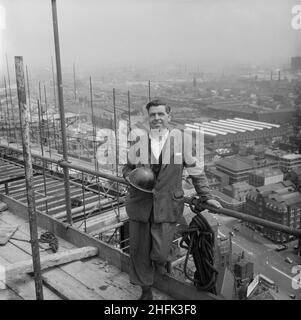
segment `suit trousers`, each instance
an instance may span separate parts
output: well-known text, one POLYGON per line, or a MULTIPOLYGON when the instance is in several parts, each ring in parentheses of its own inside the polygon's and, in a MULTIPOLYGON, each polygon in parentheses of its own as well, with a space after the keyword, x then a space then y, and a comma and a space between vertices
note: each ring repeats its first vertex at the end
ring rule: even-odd
POLYGON ((135 285, 146 286, 151 286, 153 283, 156 266, 161 267, 168 261, 170 261, 172 256, 172 240, 173 242, 177 223, 154 223, 151 218, 150 221, 146 223, 130 220, 129 228, 130 234, 130 282, 135 285))

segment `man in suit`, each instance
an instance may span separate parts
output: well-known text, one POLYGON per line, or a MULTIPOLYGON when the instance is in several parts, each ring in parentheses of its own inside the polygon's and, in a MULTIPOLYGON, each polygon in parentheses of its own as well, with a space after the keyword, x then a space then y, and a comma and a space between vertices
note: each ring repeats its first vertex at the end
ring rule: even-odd
POLYGON ((132 284, 140 285, 142 289, 141 300, 153 300, 151 287, 153 283, 155 270, 163 275, 170 264, 172 243, 176 229, 176 225, 183 216, 184 204, 184 192, 182 186, 182 174, 185 166, 199 197, 208 204, 218 208, 222 206, 217 201, 211 198, 207 180, 199 160, 186 148, 191 148, 191 144, 185 144, 185 139, 177 139, 178 135, 173 136, 170 129, 171 109, 167 103, 161 100, 152 100, 146 106, 150 129, 147 135, 148 153, 147 159, 151 161, 145 163, 137 162, 137 154, 135 149, 130 149, 128 155, 128 161, 123 170, 123 176, 127 179, 132 170, 141 166, 151 168, 156 178, 154 187, 151 193, 147 193, 130 186, 126 201, 126 209, 130 223, 130 280, 132 284), (178 148, 181 152, 174 152, 178 148))

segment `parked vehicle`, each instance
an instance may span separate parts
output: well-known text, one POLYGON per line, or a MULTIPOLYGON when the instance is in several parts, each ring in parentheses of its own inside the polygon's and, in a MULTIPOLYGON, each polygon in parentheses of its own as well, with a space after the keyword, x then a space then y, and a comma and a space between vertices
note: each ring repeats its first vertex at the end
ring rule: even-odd
POLYGON ((280 245, 278 246, 277 246, 275 250, 279 252, 279 251, 283 251, 283 250, 287 249, 287 245, 280 245))
POLYGON ((288 257, 285 258, 285 262, 286 262, 290 264, 294 263, 293 262, 293 260, 288 257))

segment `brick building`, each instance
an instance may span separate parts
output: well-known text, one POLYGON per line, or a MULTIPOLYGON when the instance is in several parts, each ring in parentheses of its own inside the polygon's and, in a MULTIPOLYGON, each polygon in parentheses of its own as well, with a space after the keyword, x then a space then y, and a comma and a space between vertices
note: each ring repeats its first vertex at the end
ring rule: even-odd
MULTIPOLYGON (((246 198, 245 211, 248 214, 280 224, 295 228, 300 228, 301 226, 300 222, 301 216, 301 193, 297 191, 294 184, 289 180, 260 187, 249 193, 246 198)), ((273 241, 278 243, 288 241, 291 237, 293 237, 279 231, 273 230, 267 227, 260 226, 256 226, 256 228, 273 241)))

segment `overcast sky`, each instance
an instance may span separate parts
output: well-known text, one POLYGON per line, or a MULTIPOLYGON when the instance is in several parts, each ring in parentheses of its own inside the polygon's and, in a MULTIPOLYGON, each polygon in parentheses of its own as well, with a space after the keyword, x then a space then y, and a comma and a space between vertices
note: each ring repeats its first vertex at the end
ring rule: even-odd
MULTIPOLYGON (((132 65, 168 63, 181 63, 206 65, 221 67, 234 64, 253 64, 278 63, 282 65, 289 62, 290 56, 301 55, 301 30, 293 30, 291 26, 292 15, 291 10, 293 5, 297 4, 297 0, 57 0, 57 4, 62 64, 71 66, 73 62, 82 67, 113 65, 132 65)), ((6 11, 6 28, 2 33, 3 44, 2 51, 10 57, 22 55, 27 64, 44 67, 49 66, 54 52, 51 0, 0 0, 6 11)))

